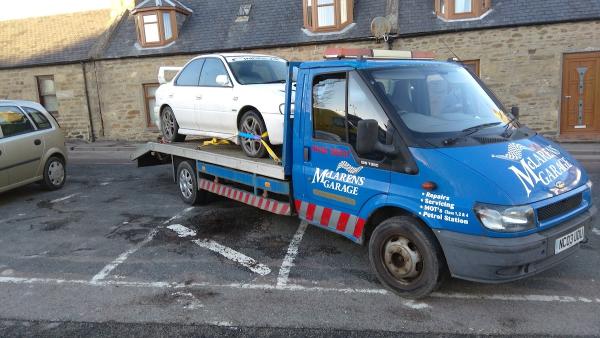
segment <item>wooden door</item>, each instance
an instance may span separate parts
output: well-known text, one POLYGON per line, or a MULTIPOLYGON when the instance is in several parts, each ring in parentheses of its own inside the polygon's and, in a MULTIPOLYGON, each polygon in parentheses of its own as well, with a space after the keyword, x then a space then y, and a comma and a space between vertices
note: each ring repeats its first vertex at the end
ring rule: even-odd
POLYGON ((579 138, 600 139, 600 52, 593 52, 589 53, 566 54, 563 67, 563 82, 561 116, 561 136, 568 137, 579 138))

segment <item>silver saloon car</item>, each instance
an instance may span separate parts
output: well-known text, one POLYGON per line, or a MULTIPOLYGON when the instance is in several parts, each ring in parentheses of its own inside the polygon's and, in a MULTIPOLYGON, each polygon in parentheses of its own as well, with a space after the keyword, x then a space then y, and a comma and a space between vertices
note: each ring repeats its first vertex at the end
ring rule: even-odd
POLYGON ((67 154, 64 136, 56 120, 38 103, 26 101, 14 101, 0 100, 0 193, 18 187, 35 182, 40 182, 46 189, 53 190, 61 188, 65 184, 67 154))

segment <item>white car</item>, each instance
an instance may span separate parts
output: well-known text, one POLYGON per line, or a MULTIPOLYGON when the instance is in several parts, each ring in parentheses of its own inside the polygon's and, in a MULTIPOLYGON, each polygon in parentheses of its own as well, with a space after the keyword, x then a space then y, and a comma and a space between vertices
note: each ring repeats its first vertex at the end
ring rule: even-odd
POLYGON ((238 137, 238 131, 249 134, 263 136, 270 145, 279 145, 283 143, 283 131, 284 121, 282 111, 285 95, 285 86, 288 69, 286 60, 274 56, 251 54, 215 54, 198 56, 187 63, 169 83, 164 80, 164 68, 159 73, 159 80, 162 84, 156 91, 156 104, 154 108, 155 120, 166 142, 179 142, 184 140, 187 135, 195 135, 229 140, 242 146, 245 153, 251 157, 265 157, 266 149, 259 140, 238 137))

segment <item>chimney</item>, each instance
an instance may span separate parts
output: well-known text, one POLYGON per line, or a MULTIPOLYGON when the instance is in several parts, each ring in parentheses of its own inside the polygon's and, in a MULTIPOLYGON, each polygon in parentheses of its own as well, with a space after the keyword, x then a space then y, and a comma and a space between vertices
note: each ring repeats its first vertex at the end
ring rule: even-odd
POLYGON ((127 10, 132 10, 135 6, 137 1, 135 0, 111 0, 111 19, 115 19, 120 16, 127 10))
POLYGON ((399 15, 399 0, 387 0, 386 3, 386 17, 391 24, 391 34, 398 33, 399 29, 398 21, 399 15))

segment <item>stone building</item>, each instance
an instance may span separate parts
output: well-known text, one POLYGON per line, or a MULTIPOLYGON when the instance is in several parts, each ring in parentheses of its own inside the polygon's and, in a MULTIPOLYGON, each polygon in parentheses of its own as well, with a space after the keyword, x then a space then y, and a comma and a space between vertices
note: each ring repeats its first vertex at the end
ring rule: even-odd
POLYGON ((522 121, 544 134, 564 140, 600 140, 600 0, 528 0, 285 0, 274 2, 254 0, 217 1, 179 0, 116 0, 112 9, 47 17, 0 22, 0 97, 39 101, 55 114, 69 137, 87 139, 133 140, 138 141, 154 139, 159 135, 149 116, 157 83, 158 68, 162 66, 181 66, 196 54, 239 51, 273 54, 291 60, 312 60, 321 58, 325 49, 331 47, 359 47, 434 51, 439 59, 458 57, 476 72, 508 107, 520 106, 522 121), (390 33, 387 39, 374 39, 370 23, 377 17, 385 17, 390 33))

